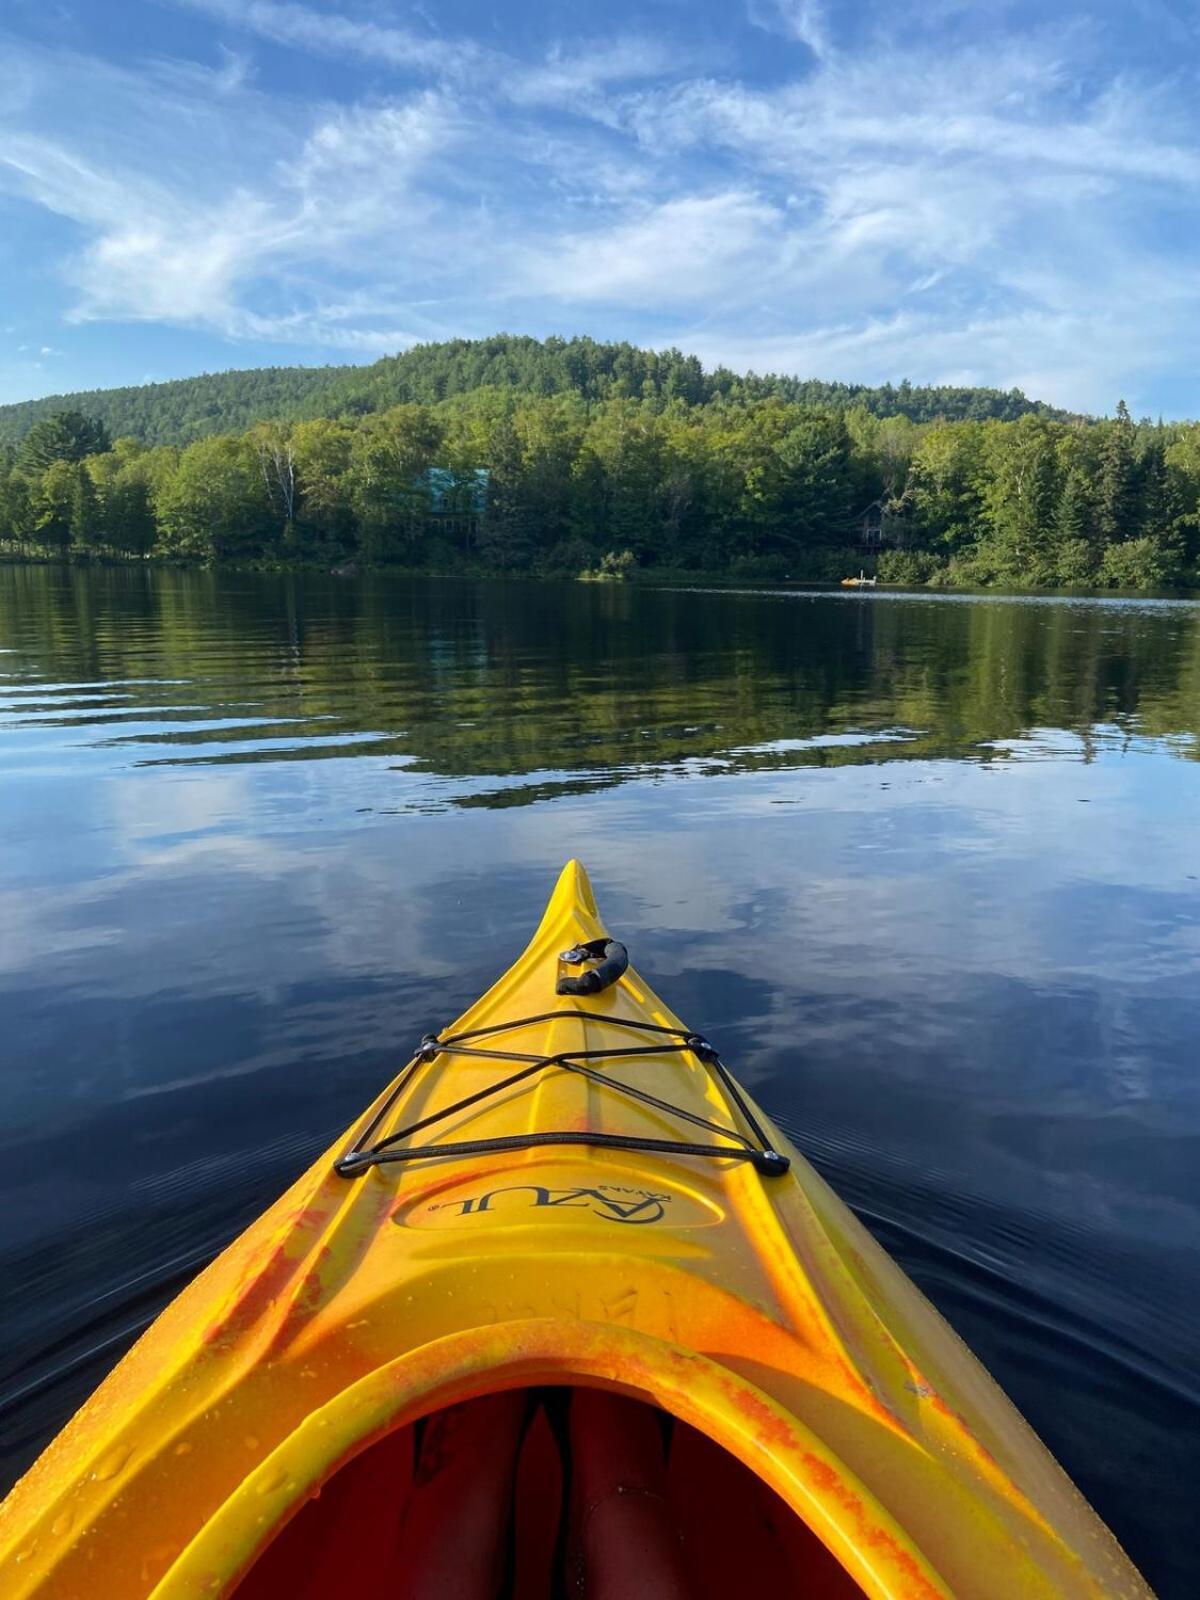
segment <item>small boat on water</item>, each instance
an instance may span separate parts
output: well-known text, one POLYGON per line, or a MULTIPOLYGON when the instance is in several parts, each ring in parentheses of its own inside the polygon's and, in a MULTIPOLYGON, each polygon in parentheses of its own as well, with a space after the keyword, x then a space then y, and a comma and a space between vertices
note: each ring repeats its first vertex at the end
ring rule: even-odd
POLYGON ((525 954, 453 1025, 423 1037, 408 1064, 347 1133, 163 1312, 0 1507, 0 1592, 6 1600, 324 1600, 339 1594, 378 1600, 726 1600, 734 1593, 889 1600, 1150 1600, 1150 1593, 1116 1541, 961 1341, 737 1082, 712 1043, 686 1027, 647 986, 602 924, 583 868, 569 862, 525 954))
POLYGON ((853 576, 841 579, 841 586, 850 588, 875 587, 878 579, 874 576, 868 578, 862 570, 857 577, 853 576))

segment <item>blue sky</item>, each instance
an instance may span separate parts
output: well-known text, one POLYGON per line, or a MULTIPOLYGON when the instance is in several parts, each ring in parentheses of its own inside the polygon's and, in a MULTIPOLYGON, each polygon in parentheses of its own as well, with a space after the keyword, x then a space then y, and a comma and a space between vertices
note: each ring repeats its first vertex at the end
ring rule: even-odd
POLYGON ((240 366, 370 359, 417 341, 496 331, 580 333, 695 351, 707 362, 827 378, 1013 384, 1059 404, 1105 412, 1123 395, 1138 414, 1200 415, 1200 11, 1191 0, 1132 0, 1081 7, 947 0, 904 5, 807 0, 619 0, 601 4, 455 0, 5 0, 0 10, 0 400, 240 366))

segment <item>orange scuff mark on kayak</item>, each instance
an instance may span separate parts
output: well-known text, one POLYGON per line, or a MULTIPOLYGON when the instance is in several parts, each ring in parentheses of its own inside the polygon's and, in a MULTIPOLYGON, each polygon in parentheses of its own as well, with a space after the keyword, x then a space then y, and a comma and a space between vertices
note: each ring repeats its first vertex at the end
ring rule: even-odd
POLYGON ((859 1549, 868 1548, 880 1552, 903 1574, 906 1586, 904 1593, 911 1600, 943 1600, 942 1592, 921 1569, 920 1563, 890 1532, 871 1517, 861 1498, 829 1463, 809 1451, 801 1457, 809 1479, 820 1492, 836 1502, 854 1525, 854 1542, 859 1549))
POLYGON ((785 1419, 778 1415, 774 1408, 740 1384, 728 1380, 722 1383, 723 1391, 736 1409, 744 1415, 754 1428, 757 1441, 765 1449, 775 1446, 780 1449, 785 1449, 794 1444, 794 1434, 785 1419))
POLYGON ((954 1421, 976 1450, 996 1472, 1004 1472, 993 1454, 979 1438, 964 1415, 946 1402, 934 1387, 926 1385, 922 1390, 929 1402, 938 1413, 954 1421))
POLYGON ((1018 1481, 999 1461, 991 1450, 984 1444, 963 1414, 949 1405, 936 1390, 930 1387, 927 1397, 935 1410, 953 1420, 985 1467, 988 1479, 995 1485, 999 1485, 1008 1498, 1018 1497, 1025 1506, 1029 1515, 1047 1532, 1052 1532, 1051 1526, 1037 1506, 1032 1503, 1018 1481))
POLYGON ((258 1320, 281 1294, 293 1275, 295 1262, 284 1246, 278 1246, 260 1269, 242 1288, 233 1304, 206 1327, 202 1335, 202 1343, 215 1346, 235 1338, 258 1320))
POLYGON ((320 1228, 326 1220, 325 1209, 313 1206, 300 1209, 291 1219, 292 1232, 283 1236, 266 1254, 261 1266, 243 1282, 232 1304, 221 1312, 204 1330, 200 1338, 205 1345, 216 1345, 237 1337, 261 1318, 284 1290, 299 1267, 307 1248, 306 1237, 312 1230, 320 1228))
POLYGON ((329 1268, 333 1253, 329 1244, 323 1244, 319 1249, 315 1263, 303 1276, 291 1297, 286 1313, 264 1353, 266 1360, 277 1355, 291 1343, 311 1320, 318 1316, 329 1293, 329 1268))

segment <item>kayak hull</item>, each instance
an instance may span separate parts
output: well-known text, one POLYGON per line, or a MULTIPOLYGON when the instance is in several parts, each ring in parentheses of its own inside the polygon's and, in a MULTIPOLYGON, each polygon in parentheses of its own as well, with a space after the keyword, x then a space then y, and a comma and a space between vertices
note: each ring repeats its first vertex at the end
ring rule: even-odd
POLYGON ((229 1596, 269 1543, 349 1461, 395 1430, 457 1402, 516 1388, 591 1386, 643 1399, 701 1432, 752 1470, 818 1538, 863 1593, 875 1597, 1145 1597, 1150 1593, 1111 1535, 962 1343, 748 1096, 740 1109, 701 1050, 638 1056, 647 1029, 687 1031, 631 968, 603 994, 560 997, 561 950, 605 937, 585 873, 569 863, 529 948, 504 977, 439 1040, 473 1037, 423 1058, 307 1173, 165 1311, 0 1508, 0 1589, 12 1598, 229 1596), (420 1126, 388 1148, 392 1156, 344 1178, 333 1169, 347 1150, 420 1126), (791 1166, 768 1176, 735 1148, 749 1142, 747 1114, 791 1166), (639 1147, 687 1139, 716 1143, 731 1153, 705 1157, 639 1147), (489 1084, 528 1071, 498 1094, 489 1084))

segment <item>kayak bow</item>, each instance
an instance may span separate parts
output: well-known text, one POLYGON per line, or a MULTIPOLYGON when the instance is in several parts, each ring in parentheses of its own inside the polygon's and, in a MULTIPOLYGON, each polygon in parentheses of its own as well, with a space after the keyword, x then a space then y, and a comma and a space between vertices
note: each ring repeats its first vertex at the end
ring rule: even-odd
POLYGON ((423 1040, 412 1061, 357 1125, 168 1307, 11 1493, 0 1512, 0 1591, 11 1600, 181 1600, 197 1596, 354 1595, 551 1596, 567 1561, 579 1592, 623 1597, 727 1594, 731 1582, 771 1581, 786 1594, 990 1600, 1149 1596, 1120 1547, 965 1346, 742 1090, 707 1041, 690 1032, 657 1000, 601 925, 584 869, 570 862, 526 953, 453 1027, 423 1040), (641 1577, 619 1576, 636 1550, 641 1577))

